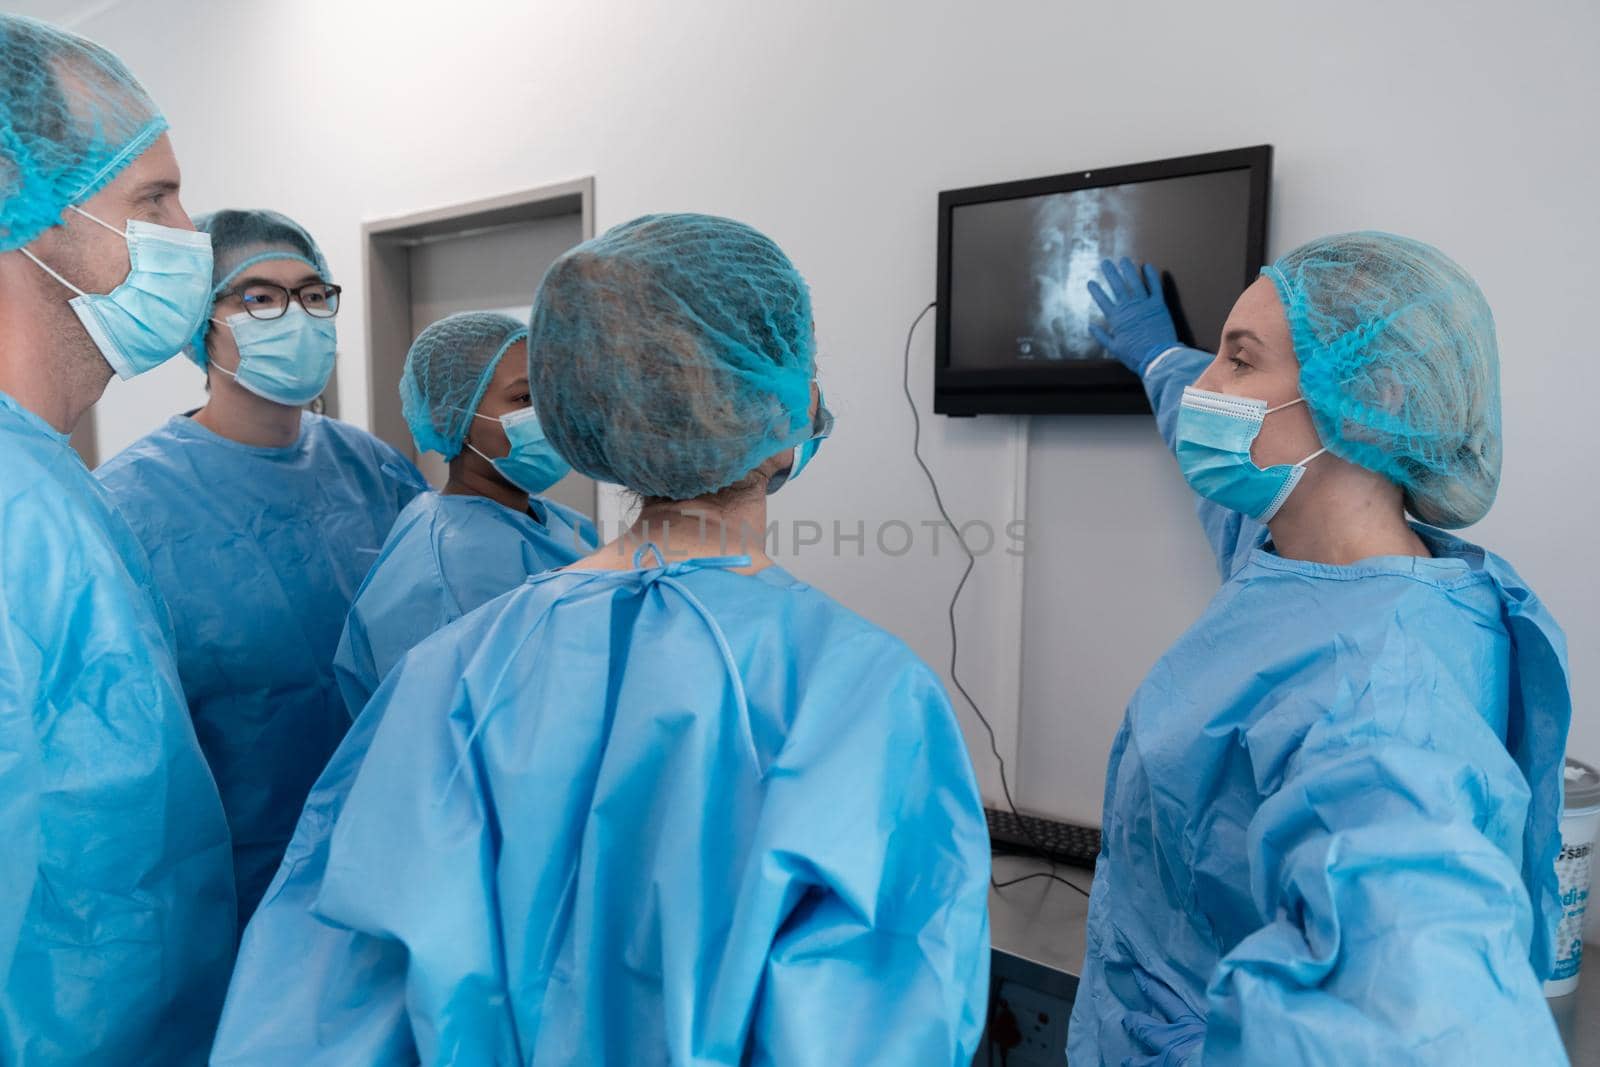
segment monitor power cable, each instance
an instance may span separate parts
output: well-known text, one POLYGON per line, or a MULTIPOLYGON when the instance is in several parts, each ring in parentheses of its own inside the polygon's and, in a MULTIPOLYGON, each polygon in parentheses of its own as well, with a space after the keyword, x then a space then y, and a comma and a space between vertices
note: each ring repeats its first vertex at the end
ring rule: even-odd
MULTIPOLYGON (((938 305, 936 300, 926 305, 911 323, 905 342, 902 386, 914 423, 913 456, 926 477, 939 513, 966 557, 967 562, 949 603, 948 614, 951 641, 950 676, 953 684, 974 712, 986 732, 998 768, 1001 786, 1007 806, 1024 832, 1042 856, 1048 857, 1041 842, 1035 837, 1015 805, 1008 782, 1005 762, 999 750, 995 732, 989 720, 963 683, 957 671, 958 653, 958 630, 956 610, 959 599, 976 565, 976 558, 946 507, 934 474, 920 453, 921 419, 909 383, 911 345, 917 328, 928 313, 938 305)), ((1051 869, 1047 872, 1037 872, 1002 882, 990 881, 993 888, 1000 889, 1035 878, 1046 877, 1064 884, 1087 897, 1089 893, 1072 881, 1056 873, 1056 862, 1049 858, 1051 869)))

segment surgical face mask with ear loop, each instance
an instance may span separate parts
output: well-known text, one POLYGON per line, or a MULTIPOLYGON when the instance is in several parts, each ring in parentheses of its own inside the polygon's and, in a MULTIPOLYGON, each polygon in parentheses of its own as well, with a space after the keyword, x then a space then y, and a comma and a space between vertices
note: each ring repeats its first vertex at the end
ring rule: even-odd
POLYGON ((74 285, 23 247, 22 254, 76 295, 69 303, 95 345, 119 378, 127 380, 158 366, 180 352, 199 327, 209 307, 213 258, 209 234, 130 219, 121 231, 74 205, 71 209, 125 239, 131 267, 125 280, 107 294, 88 293, 74 285))
POLYGON ((530 494, 538 494, 556 483, 570 471, 570 466, 546 439, 534 408, 530 406, 498 417, 473 413, 473 417, 500 422, 510 443, 510 451, 506 457, 490 458, 468 442, 464 442, 467 448, 488 462, 511 484, 530 494))
POLYGON ((211 320, 231 330, 239 355, 238 369, 231 371, 212 360, 209 365, 234 378, 241 387, 265 399, 289 406, 304 406, 323 392, 335 366, 337 335, 332 317, 313 317, 296 302, 292 302, 281 317, 265 320, 257 319, 242 311, 222 320, 211 320))
POLYGON ((1177 422, 1175 449, 1180 469, 1191 487, 1204 498, 1260 522, 1269 522, 1279 511, 1305 473, 1306 465, 1328 450, 1321 448, 1296 464, 1280 464, 1264 469, 1255 464, 1250 451, 1267 415, 1304 402, 1303 397, 1271 409, 1263 400, 1233 396, 1187 387, 1184 392, 1177 422))

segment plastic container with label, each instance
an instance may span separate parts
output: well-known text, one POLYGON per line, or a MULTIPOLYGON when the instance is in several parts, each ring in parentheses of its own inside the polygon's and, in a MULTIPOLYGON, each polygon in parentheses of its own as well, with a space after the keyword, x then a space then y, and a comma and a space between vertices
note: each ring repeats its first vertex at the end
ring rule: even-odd
POLYGON ((1544 987, 1546 997, 1556 997, 1573 993, 1578 985, 1582 955, 1584 919, 1588 901, 1592 853, 1600 823, 1600 773, 1587 764, 1568 758, 1564 770, 1565 801, 1560 827, 1562 843, 1557 868, 1563 912, 1557 935, 1555 969, 1544 987))

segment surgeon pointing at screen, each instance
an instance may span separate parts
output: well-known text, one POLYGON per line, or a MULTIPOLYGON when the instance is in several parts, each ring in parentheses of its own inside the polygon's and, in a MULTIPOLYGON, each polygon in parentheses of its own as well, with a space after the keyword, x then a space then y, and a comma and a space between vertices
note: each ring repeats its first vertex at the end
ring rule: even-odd
POLYGON ((1162 658, 1133 697, 1110 755, 1101 856, 1090 904, 1085 964, 1069 1031, 1072 1064, 1558 1064, 1567 1062, 1539 985, 1551 964, 1561 767, 1570 713, 1564 634, 1508 562, 1445 531, 1478 522, 1494 501, 1501 461, 1497 346, 1490 308, 1469 275, 1433 247, 1391 234, 1355 233, 1318 239, 1282 257, 1238 298, 1215 356, 1179 346, 1154 268, 1107 262, 1092 294, 1107 318, 1098 340, 1144 381, 1162 433, 1194 491, 1224 584, 1202 617, 1162 658))

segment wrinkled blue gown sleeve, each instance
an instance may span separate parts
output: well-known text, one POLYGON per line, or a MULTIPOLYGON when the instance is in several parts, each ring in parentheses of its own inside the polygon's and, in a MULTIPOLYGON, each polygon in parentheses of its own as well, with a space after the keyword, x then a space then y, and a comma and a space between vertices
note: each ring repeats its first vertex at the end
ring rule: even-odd
POLYGON ((753 1023, 749 1063, 757 1067, 818 1067, 920 1064, 930 1067, 968 1067, 982 1029, 984 999, 970 994, 987 986, 988 953, 972 954, 968 946, 988 943, 987 833, 967 815, 977 801, 950 790, 951 783, 968 780, 971 772, 939 756, 962 753, 962 738, 941 686, 924 667, 902 674, 890 691, 858 693, 861 704, 900 709, 927 730, 919 747, 884 729, 881 716, 861 715, 829 720, 827 731, 797 732, 786 745, 785 761, 806 767, 804 774, 774 779, 768 808, 777 815, 764 847, 774 856, 806 857, 806 890, 773 942, 753 1023), (888 844, 896 839, 938 843, 939 860, 888 844), (874 781, 897 784, 892 792, 857 788, 863 767, 881 768, 874 781), (835 803, 816 803, 827 792, 835 803))
POLYGON ((402 660, 375 693, 362 719, 383 717, 385 729, 375 731, 332 834, 321 884, 311 910, 324 921, 366 932, 347 945, 383 944, 403 962, 397 970, 384 972, 352 1001, 347 1024, 361 1023, 359 1006, 375 984, 380 1003, 401 1003, 405 1009, 377 1026, 364 1022, 366 1032, 329 1035, 349 1051, 345 1063, 381 1064, 414 1062, 392 1056, 414 1039, 423 1063, 522 1063, 510 1003, 499 991, 505 989, 498 911, 492 898, 495 882, 495 830, 485 806, 485 786, 476 760, 464 757, 472 731, 471 707, 461 677, 465 666, 446 630, 402 660), (382 871, 369 867, 376 854, 384 856, 382 871), (394 849, 373 849, 376 841, 396 842, 394 849), (403 793, 411 802, 395 803, 403 793))
POLYGON ((397 567, 385 553, 357 590, 333 662, 333 671, 343 699, 352 719, 360 714, 387 673, 409 649, 463 613, 436 557, 432 554, 414 550, 397 567), (394 580, 402 572, 408 580, 404 582, 394 580))
POLYGON ((1321 720, 1287 757, 1281 786, 1263 803, 1248 827, 1251 892, 1264 923, 1223 956, 1209 984, 1204 1065, 1255 1065, 1284 1062, 1285 1049, 1297 1049, 1296 1062, 1312 1064, 1566 1063, 1565 1054, 1528 957, 1534 919, 1516 858, 1490 838, 1517 842, 1529 800, 1526 783, 1495 735, 1470 710, 1452 725, 1462 738, 1436 738, 1420 721, 1441 722, 1425 708, 1404 709, 1404 696, 1373 676, 1353 680, 1369 713, 1321 720))
MULTIPOLYGON (((1182 347, 1169 350, 1151 363, 1144 375, 1144 384, 1161 434, 1169 449, 1175 449, 1177 420, 1184 389, 1196 381, 1214 357, 1210 353, 1182 347)), ((1263 525, 1197 496, 1196 511, 1204 533, 1215 554, 1222 579, 1226 580, 1262 539, 1263 525)))
MULTIPOLYGON (((4 842, 5 859, 0 864, 0 977, 10 973, 12 959, 29 906, 40 856, 40 767, 42 762, 30 713, 32 702, 23 692, 23 681, 9 626, 0 626, 0 842, 4 842)), ((0 587, 0 618, 13 617, 4 589, 0 587)))
POLYGON ((381 709, 369 709, 356 720, 310 794, 282 864, 245 932, 210 1061, 211 1067, 327 1067, 413 1065, 419 1062, 405 1019, 404 998, 405 955, 402 946, 327 922, 312 911, 326 867, 331 834, 381 718, 381 709))
POLYGON ((579 514, 548 501, 535 501, 535 516, 514 513, 489 500, 429 495, 403 512, 352 601, 332 667, 340 692, 352 719, 362 711, 380 683, 407 652, 431 634, 538 573, 568 565, 595 546, 593 525, 579 514))
MULTIPOLYGON (((4 858, 0 865, 0 980, 8 975, 35 886, 41 853, 41 801, 43 760, 31 711, 41 703, 36 680, 41 672, 40 651, 25 635, 43 629, 32 618, 38 606, 55 606, 51 600, 14 603, 10 582, 0 582, 0 703, 0 842, 4 842, 4 858), (18 618, 27 618, 32 625, 17 625, 18 618)), ((7 543, 13 539, 29 545, 35 530, 21 528, 9 508, 0 512, 7 520, 7 543)), ((54 547, 54 537, 36 542, 47 551, 54 547)), ((0 549, 11 556, 9 542, 0 549)))

